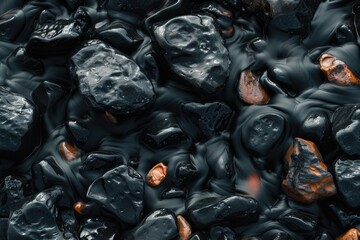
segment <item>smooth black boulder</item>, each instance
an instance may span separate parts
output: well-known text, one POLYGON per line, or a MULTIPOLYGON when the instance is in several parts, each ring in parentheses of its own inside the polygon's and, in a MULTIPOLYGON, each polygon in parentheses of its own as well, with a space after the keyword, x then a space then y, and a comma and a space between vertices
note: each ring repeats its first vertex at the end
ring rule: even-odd
POLYGON ((341 197, 348 205, 352 207, 359 208, 360 206, 360 193, 358 190, 360 183, 360 160, 352 160, 342 157, 336 161, 334 169, 334 175, 338 193, 341 197))
POLYGON ((159 209, 152 212, 147 216, 143 220, 137 227, 126 233, 120 239, 129 240, 134 240, 138 239, 147 240, 151 240, 155 239, 160 240, 171 240, 178 236, 178 228, 176 219, 175 215, 171 210, 167 209, 159 209))
POLYGON ((171 69, 175 73, 185 81, 192 86, 203 90, 208 93, 212 93, 225 84, 229 70, 230 62, 228 51, 221 36, 215 27, 213 18, 205 15, 186 15, 170 19, 166 22, 154 26, 154 32, 155 38, 160 48, 162 49, 164 58, 171 69))
POLYGON ((95 180, 88 189, 87 197, 95 202, 110 213, 120 221, 131 224, 135 224, 139 222, 142 216, 143 212, 144 181, 141 175, 132 168, 124 165, 121 165, 107 172, 101 177, 95 180))
POLYGON ((84 44, 82 48, 71 57, 70 66, 70 71, 72 76, 79 84, 80 93, 86 98, 92 107, 116 114, 127 114, 137 112, 149 106, 155 98, 155 95, 152 84, 134 61, 105 43, 99 40, 90 40, 84 44))

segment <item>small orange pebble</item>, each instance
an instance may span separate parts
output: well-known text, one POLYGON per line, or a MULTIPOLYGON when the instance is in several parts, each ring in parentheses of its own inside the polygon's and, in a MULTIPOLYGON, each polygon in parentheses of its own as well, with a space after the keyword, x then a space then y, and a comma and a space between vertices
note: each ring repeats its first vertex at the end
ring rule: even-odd
POLYGON ((327 78, 329 82, 336 83, 334 84, 347 86, 350 85, 359 85, 360 81, 353 73, 344 62, 331 55, 327 53, 322 55, 319 62, 320 64, 320 68, 327 78))
POLYGON ((160 185, 165 178, 167 173, 167 165, 166 167, 163 163, 159 163, 153 167, 148 173, 146 177, 148 185, 155 187, 156 186, 160 185))
POLYGON ((75 203, 73 207, 75 211, 79 214, 82 214, 85 207, 85 204, 83 202, 79 201, 80 202, 75 203))
POLYGON ((191 233, 192 235, 192 230, 190 225, 186 220, 185 218, 180 215, 177 216, 177 221, 179 228, 179 240, 186 240, 190 239, 191 233))
POLYGON ((257 74, 253 73, 249 70, 246 70, 241 73, 238 90, 239 95, 242 101, 248 104, 254 105, 257 104, 266 104, 270 101, 270 97, 268 94, 260 84, 259 81, 259 77, 257 74))
POLYGON ((60 143, 59 148, 59 152, 62 154, 63 158, 69 161, 70 161, 74 160, 77 156, 77 151, 75 147, 71 145, 67 142, 63 141, 65 142, 60 143))
POLYGON ((116 117, 113 116, 115 115, 113 115, 109 112, 105 112, 105 118, 109 121, 115 124, 117 123, 117 121, 116 117))
POLYGON ((360 238, 358 238, 360 234, 359 235, 359 231, 356 228, 353 228, 349 229, 349 230, 335 239, 340 240, 357 240, 360 238))

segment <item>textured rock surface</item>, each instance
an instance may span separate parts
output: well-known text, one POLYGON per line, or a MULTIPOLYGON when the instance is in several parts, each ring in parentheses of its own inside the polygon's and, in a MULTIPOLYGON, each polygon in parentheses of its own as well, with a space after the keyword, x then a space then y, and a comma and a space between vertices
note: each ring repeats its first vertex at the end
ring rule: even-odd
POLYGON ((93 240, 97 239, 106 240, 114 240, 119 229, 118 225, 111 220, 112 219, 98 218, 89 218, 91 219, 86 219, 82 225, 80 226, 79 233, 80 240, 93 240))
POLYGON ((214 21, 211 17, 203 15, 187 15, 174 18, 161 25, 155 27, 154 33, 159 46, 163 49, 165 58, 172 70, 189 84, 195 87, 200 88, 209 93, 216 91, 216 89, 225 84, 230 63, 228 52, 219 33, 217 31, 214 25, 214 21))
POLYGON ((135 62, 106 44, 98 40, 94 40, 88 42, 76 53, 71 57, 71 70, 72 74, 79 82, 80 93, 87 98, 93 107, 101 109, 116 114, 126 114, 136 112, 145 108, 154 100, 155 94, 151 83, 135 62))
POLYGON ((94 181, 89 188, 86 196, 100 205, 100 206, 108 211, 121 221, 132 224, 136 224, 140 219, 142 217, 143 207, 144 181, 139 173, 136 172, 133 168, 123 165, 106 172, 102 177, 101 177, 94 181))

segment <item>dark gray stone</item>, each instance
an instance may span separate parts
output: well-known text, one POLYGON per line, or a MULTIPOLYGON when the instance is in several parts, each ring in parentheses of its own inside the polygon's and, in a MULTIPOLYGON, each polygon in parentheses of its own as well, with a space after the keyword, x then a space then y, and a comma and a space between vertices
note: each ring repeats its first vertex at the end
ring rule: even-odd
POLYGON ((174 18, 160 25, 155 26, 154 30, 154 34, 157 42, 164 52, 164 57, 172 70, 189 84, 193 86, 201 89, 209 93, 212 93, 225 84, 229 69, 230 61, 228 51, 224 45, 223 40, 215 27, 213 18, 205 15, 187 15, 174 18))
POLYGON ((104 110, 116 114, 124 114, 133 113, 143 109, 153 102, 155 98, 155 94, 151 83, 135 62, 106 44, 98 40, 93 40, 88 42, 77 52, 71 58, 71 68, 72 76, 78 80, 79 84, 79 89, 81 93, 90 103, 92 107, 104 110))
POLYGON ((124 165, 122 165, 107 172, 101 177, 95 180, 88 189, 87 197, 98 204, 113 215, 119 220, 131 224, 135 224, 139 222, 142 216, 143 212, 144 181, 141 175, 132 168, 124 165))

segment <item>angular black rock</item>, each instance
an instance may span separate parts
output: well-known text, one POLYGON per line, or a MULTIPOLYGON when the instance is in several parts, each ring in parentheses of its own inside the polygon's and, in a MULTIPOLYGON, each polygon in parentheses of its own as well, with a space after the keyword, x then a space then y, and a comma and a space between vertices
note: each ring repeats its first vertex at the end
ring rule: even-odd
POLYGON ((107 172, 101 177, 94 181, 89 188, 87 193, 87 197, 100 205, 104 209, 111 213, 115 217, 119 220, 131 224, 135 224, 139 222, 142 216, 143 212, 144 181, 141 175, 132 168, 124 165, 122 165, 107 172))
POLYGON ((182 186, 182 187, 187 185, 193 181, 197 173, 197 170, 194 165, 189 162, 180 162, 176 167, 176 176, 174 182, 175 186, 179 187, 182 186))
POLYGON ((163 112, 164 113, 159 113, 153 117, 153 119, 150 124, 148 128, 146 128, 142 135, 142 142, 147 146, 154 149, 159 149, 165 147, 176 146, 189 140, 188 138, 178 124, 176 119, 174 115, 169 113, 163 112))
POLYGON ((134 27, 127 23, 119 20, 116 20, 109 23, 105 23, 104 25, 100 27, 95 30, 96 32, 95 37, 109 44, 119 50, 123 51, 127 51, 131 50, 140 45, 143 39, 136 31, 134 27))
POLYGON ((360 138, 358 137, 360 134, 360 105, 346 105, 346 106, 338 108, 334 113, 332 117, 332 132, 335 139, 343 151, 349 155, 360 155, 360 138))
POLYGON ((44 72, 44 68, 43 63, 39 60, 30 56, 31 55, 27 54, 25 48, 21 47, 18 47, 14 52, 8 59, 7 62, 11 69, 15 72, 20 70, 25 71, 31 73, 35 75, 40 75, 44 72))
POLYGON ((232 114, 232 109, 224 103, 219 102, 205 103, 206 104, 192 102, 194 103, 188 103, 184 104, 184 109, 186 114, 188 114, 198 127, 201 131, 202 135, 206 138, 213 136, 219 135, 220 132, 225 130, 231 118, 232 114))
POLYGON ((341 157, 336 161, 334 175, 338 193, 341 197, 349 206, 358 208, 360 205, 360 192, 358 190, 360 183, 360 160, 350 160, 344 157, 341 157))
POLYGON ((50 55, 54 55, 63 54, 73 49, 80 40, 86 30, 82 28, 82 24, 80 22, 73 19, 60 19, 53 22, 49 22, 37 25, 29 40, 26 49, 31 55, 37 56, 50 55))
POLYGON ((66 178, 65 175, 62 170, 57 164, 53 157, 48 157, 38 163, 34 164, 32 168, 33 178, 34 188, 39 191, 43 190, 57 184, 60 185, 64 184, 66 182, 66 178))
POLYGON ((124 234, 121 239, 128 240, 142 239, 143 240, 151 240, 155 239, 160 240, 169 240, 173 239, 178 236, 178 230, 176 218, 174 214, 171 210, 167 209, 159 209, 152 212, 147 216, 144 219, 137 227, 130 231, 124 234))
POLYGON ((73 11, 79 7, 83 2, 83 0, 62 0, 71 12, 72 11, 73 11))
POLYGON ((106 7, 110 12, 111 10, 118 11, 133 12, 139 14, 144 14, 153 10, 161 6, 164 2, 164 0, 131 0, 133 1, 125 0, 111 0, 107 1, 106 7))
POLYGON ((60 230, 57 224, 56 219, 56 211, 55 209, 56 203, 63 193, 61 188, 56 187, 39 193, 30 201, 24 204, 23 204, 21 208, 15 210, 11 215, 9 219, 8 236, 8 240, 28 240, 51 239, 64 239, 63 233, 60 230))
POLYGON ((15 204, 22 200, 24 196, 24 191, 23 187, 24 183, 19 179, 15 177, 11 176, 7 176, 3 181, 0 186, 1 186, 0 193, 0 217, 9 217, 10 212, 14 209, 15 204))
POLYGON ((313 141, 317 146, 321 146, 328 143, 331 137, 331 124, 330 120, 328 116, 325 112, 321 112, 315 111, 317 112, 313 112, 308 115, 300 128, 300 134, 306 139, 313 141))
POLYGON ((133 113, 143 109, 153 102, 155 95, 152 84, 134 61, 106 44, 99 40, 93 40, 85 43, 82 48, 71 57, 70 70, 72 75, 79 83, 79 88, 81 93, 90 103, 92 107, 96 108, 116 114, 124 114, 133 113))
POLYGON ((309 232, 315 230, 317 226, 317 222, 315 216, 312 216, 308 214, 298 211, 294 211, 284 214, 278 218, 278 221, 289 229, 296 232, 309 232))
POLYGON ((98 151, 100 152, 92 152, 86 155, 82 160, 82 165, 81 170, 84 171, 107 171, 116 166, 123 164, 127 163, 126 162, 125 157, 120 154, 109 152, 102 152, 98 151))
POLYGON ((17 9, 12 9, 7 12, 0 15, 0 38, 1 40, 10 41, 10 42, 15 40, 18 35, 20 34, 24 27, 26 22, 26 18, 24 13, 23 10, 17 9))
POLYGON ((67 127, 73 138, 76 145, 80 147, 85 144, 88 140, 90 133, 88 129, 82 126, 76 121, 68 121, 67 123, 67 127))
POLYGON ((268 155, 270 151, 272 151, 274 147, 281 137, 283 133, 285 126, 285 121, 283 117, 273 113, 263 114, 256 117, 252 119, 250 125, 249 123, 250 128, 244 130, 242 136, 245 146, 253 153, 257 156, 262 157, 268 155))
POLYGON ((227 240, 231 240, 236 238, 236 236, 235 232, 228 227, 222 226, 212 226, 208 232, 209 238, 212 239, 218 239, 227 240))
POLYGON ((103 218, 91 218, 85 220, 80 227, 79 232, 79 234, 80 240, 100 239, 103 240, 115 240, 116 235, 118 232, 119 228, 118 224, 114 223, 112 220, 103 218))
POLYGON ((258 217, 258 204, 256 200, 250 198, 234 195, 235 196, 216 198, 214 197, 206 198, 199 200, 188 208, 187 211, 192 222, 196 227, 202 228, 206 226, 214 223, 225 222, 233 222, 245 224, 249 224, 256 221, 258 217))
POLYGON ((10 156, 13 160, 15 156, 24 157, 32 151, 39 142, 40 134, 36 132, 36 127, 38 119, 37 112, 34 106, 25 98, 9 91, 3 87, 0 87, 0 104, 1 108, 0 115, 0 119, 1 123, 0 128, 0 151, 3 152, 2 157, 10 156))
POLYGON ((199 88, 209 93, 212 93, 225 84, 227 78, 230 62, 227 50, 220 35, 215 28, 213 18, 205 15, 188 15, 174 18, 160 25, 155 26, 154 30, 154 34, 157 42, 164 52, 164 57, 172 70, 185 81, 192 86, 199 88))

